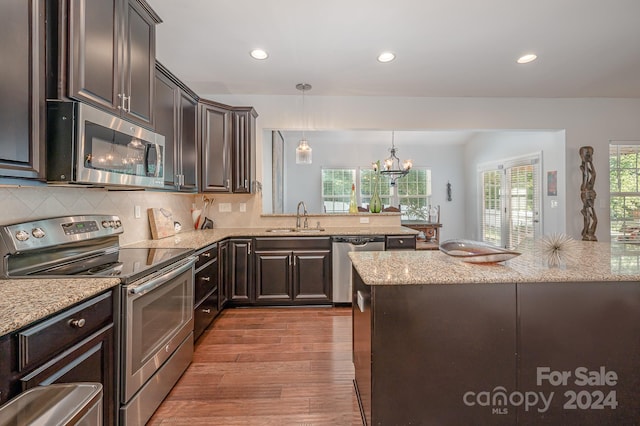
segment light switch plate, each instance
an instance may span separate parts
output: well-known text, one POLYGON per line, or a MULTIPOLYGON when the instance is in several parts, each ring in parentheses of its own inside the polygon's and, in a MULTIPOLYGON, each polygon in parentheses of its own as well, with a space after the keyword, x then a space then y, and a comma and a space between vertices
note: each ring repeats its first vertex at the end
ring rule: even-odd
POLYGON ((246 203, 240 203, 239 206, 239 211, 242 212, 246 212, 246 203))
POLYGON ((368 224, 369 222, 369 218, 367 217, 360 217, 359 220, 361 224, 368 224))
POLYGON ((134 216, 136 219, 140 219, 141 217, 141 207, 139 205, 135 205, 134 208, 134 216))
POLYGON ((232 212, 231 203, 219 203, 219 212, 232 212))

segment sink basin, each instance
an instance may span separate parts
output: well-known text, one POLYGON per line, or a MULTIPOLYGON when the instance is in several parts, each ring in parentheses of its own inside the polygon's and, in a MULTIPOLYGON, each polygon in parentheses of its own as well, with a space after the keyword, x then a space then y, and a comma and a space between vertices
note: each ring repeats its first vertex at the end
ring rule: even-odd
POLYGON ((326 230, 323 228, 271 228, 270 229, 266 229, 266 232, 273 233, 295 233, 293 232, 300 233, 317 233, 326 230))

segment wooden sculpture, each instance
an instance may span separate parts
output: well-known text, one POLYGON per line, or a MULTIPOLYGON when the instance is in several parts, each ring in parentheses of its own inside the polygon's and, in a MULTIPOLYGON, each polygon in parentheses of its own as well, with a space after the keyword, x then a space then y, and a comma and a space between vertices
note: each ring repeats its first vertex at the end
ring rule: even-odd
POLYGON ((595 210, 595 203, 596 193, 594 189, 596 174, 592 161, 593 157, 593 148, 590 146, 582 146, 579 151, 582 162, 580 168, 582 172, 581 197, 583 204, 583 208, 581 212, 584 218, 584 224, 582 232, 582 241, 597 241, 595 234, 597 223, 597 218, 595 210))

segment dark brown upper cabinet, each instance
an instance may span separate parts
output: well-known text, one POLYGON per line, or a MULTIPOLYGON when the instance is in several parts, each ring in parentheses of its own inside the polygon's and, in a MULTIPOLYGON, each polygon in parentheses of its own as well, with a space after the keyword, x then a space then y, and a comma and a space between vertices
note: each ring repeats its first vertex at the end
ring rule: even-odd
POLYGON ((45 31, 44 0, 30 0, 26 1, 4 1, 0 3, 0 68, 0 83, 0 130, 0 177, 27 178, 42 179, 44 159, 44 104, 45 52, 44 43, 45 31))
POLYGON ((201 99, 199 106, 200 110, 201 152, 202 187, 201 192, 231 192, 231 128, 231 118, 232 112, 230 107, 201 99))
POLYGON ((59 97, 68 97, 89 103, 147 127, 151 127, 153 122, 154 73, 155 63, 155 25, 161 21, 144 0, 68 0, 68 15, 64 13, 63 6, 58 13, 57 44, 58 49, 57 88, 59 97))
POLYGON ((257 116, 256 111, 251 107, 237 107, 233 109, 232 154, 233 161, 232 176, 232 192, 237 193, 250 193, 252 181, 255 175, 255 156, 253 149, 255 138, 255 123, 257 116))
POLYGON ((197 191, 197 96, 161 64, 156 63, 154 110, 154 127, 157 132, 165 136, 165 150, 167 154, 165 160, 165 184, 168 189, 190 192, 197 191))
POLYGON ((212 192, 245 193, 251 192, 251 185, 255 175, 255 156, 254 152, 255 138, 255 129, 257 114, 252 107, 233 107, 201 99, 200 104, 201 154, 202 185, 201 192, 212 192))

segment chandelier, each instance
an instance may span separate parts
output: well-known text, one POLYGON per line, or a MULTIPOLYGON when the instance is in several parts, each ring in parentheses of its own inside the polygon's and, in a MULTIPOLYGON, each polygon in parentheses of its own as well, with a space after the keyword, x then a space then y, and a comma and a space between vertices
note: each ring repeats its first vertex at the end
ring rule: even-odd
POLYGON ((392 146, 390 149, 390 156, 384 160, 383 165, 383 169, 379 172, 382 174, 389 177, 391 186, 396 186, 396 180, 408 174, 412 166, 412 160, 406 160, 401 163, 400 159, 396 155, 397 150, 396 150, 394 142, 394 131, 392 131, 392 146))
POLYGON ((296 85, 296 89, 302 91, 302 116, 303 120, 302 133, 302 138, 299 143, 296 149, 296 164, 312 164, 312 149, 305 138, 305 133, 304 129, 306 126, 304 122, 305 118, 305 107, 304 97, 305 91, 309 90, 313 87, 309 84, 305 83, 300 83, 296 85))

